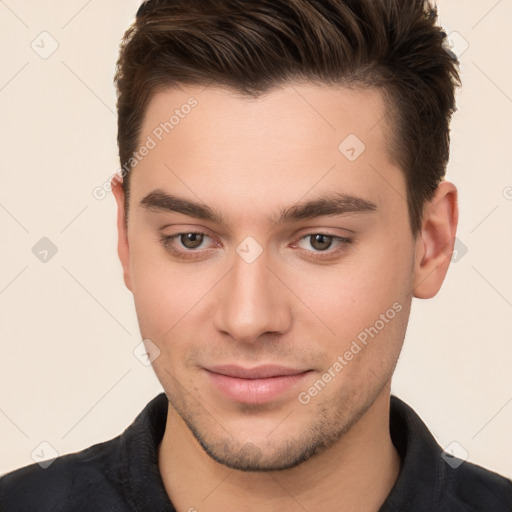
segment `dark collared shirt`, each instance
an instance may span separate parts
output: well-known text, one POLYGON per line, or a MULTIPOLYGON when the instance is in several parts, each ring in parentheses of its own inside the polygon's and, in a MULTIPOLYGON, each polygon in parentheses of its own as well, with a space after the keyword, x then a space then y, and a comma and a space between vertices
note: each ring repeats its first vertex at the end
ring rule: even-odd
MULTIPOLYGON (((176 512, 166 493, 158 468, 157 450, 165 430, 168 402, 165 394, 161 393, 153 399, 122 434, 108 441, 94 445, 84 450, 59 457, 46 469, 34 464, 15 470, 0 478, 0 512, 176 512)), ((393 442, 402 459, 401 471, 393 488, 379 512, 512 512, 512 481, 476 465, 456 459, 447 458, 423 422, 409 406, 393 395, 391 399, 390 429, 393 442)))

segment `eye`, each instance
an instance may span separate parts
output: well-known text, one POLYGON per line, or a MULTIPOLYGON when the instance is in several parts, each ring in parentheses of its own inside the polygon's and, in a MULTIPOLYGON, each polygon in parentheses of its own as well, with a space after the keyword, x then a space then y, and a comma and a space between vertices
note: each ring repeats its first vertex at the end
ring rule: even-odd
POLYGON ((309 257, 320 258, 327 258, 332 257, 345 250, 348 244, 352 243, 352 239, 326 233, 310 233, 300 239, 296 245, 301 249, 309 253, 309 257))
POLYGON ((334 238, 333 236, 322 234, 315 234, 313 235, 308 235, 309 240, 312 247, 317 250, 322 251, 329 249, 333 242, 334 238))
POLYGON ((172 235, 165 235, 161 236, 160 241, 166 250, 176 256, 183 258, 198 258, 209 250, 201 246, 210 237, 204 233, 198 232, 185 232, 183 233, 179 233, 172 235))
POLYGON ((180 243, 182 243, 185 248, 190 249, 196 249, 201 245, 204 240, 205 234, 192 232, 193 233, 184 233, 177 235, 179 239, 180 243))
MULTIPOLYGON (((191 259, 198 258, 210 253, 212 248, 221 246, 222 245, 211 241, 211 237, 204 233, 191 231, 161 236, 160 241, 166 250, 175 256, 184 259, 191 259)), ((343 252, 352 241, 352 239, 331 234, 325 233, 310 233, 300 238, 298 242, 292 244, 292 247, 297 247, 311 258, 324 259, 332 258, 343 252)))

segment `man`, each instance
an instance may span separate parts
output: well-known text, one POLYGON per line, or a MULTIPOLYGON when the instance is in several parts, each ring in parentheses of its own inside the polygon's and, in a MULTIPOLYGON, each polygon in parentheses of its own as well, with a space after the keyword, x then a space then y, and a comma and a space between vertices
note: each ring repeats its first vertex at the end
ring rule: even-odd
POLYGON ((235 510, 416 511, 512 511, 512 481, 468 462, 449 460, 412 408, 390 394, 391 379, 405 336, 412 298, 431 298, 439 291, 449 266, 458 219, 457 188, 444 179, 449 149, 449 128, 458 76, 456 58, 442 47, 446 36, 436 25, 436 11, 424 0, 152 0, 142 5, 122 44, 116 79, 118 91, 118 139, 122 171, 112 187, 118 206, 118 248, 126 285, 134 295, 140 329, 156 373, 164 389, 118 438, 58 458, 46 471, 33 464, 0 478, 0 510, 56 511, 228 511, 235 510))

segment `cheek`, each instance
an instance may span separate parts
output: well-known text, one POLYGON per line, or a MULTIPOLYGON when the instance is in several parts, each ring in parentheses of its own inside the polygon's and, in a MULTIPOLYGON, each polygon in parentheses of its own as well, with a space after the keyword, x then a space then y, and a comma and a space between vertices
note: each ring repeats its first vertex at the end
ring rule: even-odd
POLYGON ((154 242, 136 238, 130 247, 130 268, 133 294, 139 323, 143 336, 152 339, 161 339, 166 332, 174 326, 181 316, 185 313, 184 309, 189 300, 188 296, 193 288, 179 268, 170 265, 163 250, 154 242))
POLYGON ((161 345, 176 337, 177 333, 182 332, 190 322, 194 323, 196 332, 203 327, 198 317, 207 301, 211 292, 219 279, 219 268, 215 269, 211 266, 199 266, 172 261, 164 249, 154 242, 145 241, 141 239, 134 242, 130 249, 131 262, 130 267, 134 300, 141 332, 144 337, 151 339, 161 345))
MULTIPOLYGON (((322 320, 330 330, 336 341, 351 339, 364 329, 372 325, 389 310, 393 309, 388 316, 392 316, 398 306, 392 307, 396 302, 404 308, 409 299, 412 282, 411 263, 411 254, 391 244, 388 248, 377 250, 366 249, 363 253, 352 255, 338 266, 301 272, 300 278, 295 278, 294 292, 308 305, 314 315, 309 315, 314 323, 322 320)), ((311 322, 310 329, 315 326, 311 322)))
MULTIPOLYGON (((329 301, 318 314, 334 333, 332 336, 315 337, 322 344, 324 367, 322 371, 337 375, 329 393, 336 394, 338 389, 351 390, 357 395, 364 396, 370 388, 380 386, 389 379, 400 353, 405 335, 410 305, 410 299, 405 292, 405 285, 400 289, 399 280, 395 280, 388 275, 381 275, 377 286, 370 272, 354 274, 355 278, 342 281, 343 288, 335 288, 331 281, 331 296, 329 301)), ((312 333, 319 332, 320 326, 311 325, 312 333)))

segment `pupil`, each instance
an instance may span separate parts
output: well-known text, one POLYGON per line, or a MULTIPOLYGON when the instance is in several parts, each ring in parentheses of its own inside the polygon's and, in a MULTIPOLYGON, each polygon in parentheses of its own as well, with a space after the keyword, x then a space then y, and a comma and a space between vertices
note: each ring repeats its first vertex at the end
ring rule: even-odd
POLYGON ((317 249, 320 250, 324 250, 328 248, 331 244, 331 239, 332 237, 320 234, 317 234, 312 236, 312 246, 317 249))
POLYGON ((201 245, 201 244, 203 240, 203 235, 198 233, 188 233, 186 234, 181 236, 181 240, 184 246, 191 249, 196 248, 201 245))

